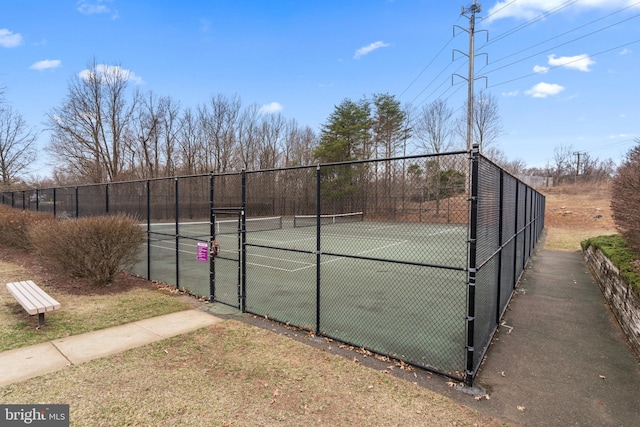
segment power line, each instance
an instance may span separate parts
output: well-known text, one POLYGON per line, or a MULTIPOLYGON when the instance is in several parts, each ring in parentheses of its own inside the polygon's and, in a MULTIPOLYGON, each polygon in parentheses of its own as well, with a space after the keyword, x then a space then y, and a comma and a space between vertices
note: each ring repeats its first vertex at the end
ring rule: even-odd
MULTIPOLYGON (((514 53, 492 61, 494 64, 539 46, 581 29, 600 21, 622 12, 630 8, 640 5, 640 1, 633 4, 601 17, 582 25, 560 34, 520 50, 514 53)), ((619 24, 625 22, 638 16, 638 15, 632 17, 618 22, 604 28, 607 29, 619 24)), ((579 38, 574 40, 579 40, 579 38)))
POLYGON ((544 19, 553 14, 558 12, 563 9, 577 2, 579 0, 569 0, 564 3, 538 16, 531 19, 526 22, 515 27, 509 30, 504 33, 499 35, 494 39, 486 44, 485 46, 493 44, 535 23, 544 19))
MULTIPOLYGON (((605 53, 608 53, 615 50, 635 44, 640 42, 640 39, 638 39, 603 51, 593 54, 589 54, 588 57, 595 57, 605 53)), ((534 72, 528 74, 499 83, 490 85, 489 88, 500 86, 506 84, 529 77, 535 75, 542 73, 540 72, 534 72)), ((562 65, 559 65, 548 68, 547 70, 558 68, 574 62, 584 60, 584 58, 580 58, 568 62, 562 65)), ((506 67, 506 66, 487 72, 489 73, 493 72, 506 67)))
POLYGON ((485 20, 498 13, 506 8, 517 1, 518 0, 512 0, 499 9, 490 14, 483 18, 481 19, 485 20))
MULTIPOLYGON (((615 26, 633 19, 640 17, 640 14, 636 14, 636 15, 609 25, 605 27, 596 30, 589 33, 576 38, 541 51, 539 51, 526 57, 519 59, 510 63, 486 72, 487 75, 500 70, 516 64, 532 58, 539 55, 549 52, 563 46, 573 43, 577 41, 593 35, 611 28, 615 26)), ((524 51, 524 49, 514 54, 499 59, 494 62, 500 62, 508 57, 513 56, 524 51)))
POLYGON ((438 52, 431 60, 422 70, 413 80, 401 93, 399 96, 401 98, 407 91, 424 73, 433 63, 443 51, 444 51, 454 38, 455 37, 451 37, 447 42, 438 52))

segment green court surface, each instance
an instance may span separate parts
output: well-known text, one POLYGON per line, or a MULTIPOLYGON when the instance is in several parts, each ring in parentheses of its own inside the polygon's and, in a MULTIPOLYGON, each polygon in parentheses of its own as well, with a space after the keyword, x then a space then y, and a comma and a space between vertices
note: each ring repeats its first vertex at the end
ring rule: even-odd
MULTIPOLYGON (((448 372, 462 371, 465 343, 467 225, 377 222, 365 221, 321 225, 320 252, 316 250, 318 243, 316 226, 294 227, 293 220, 284 218, 277 229, 246 232, 246 311, 314 331, 318 327, 321 334, 448 372)), ((197 260, 197 240, 160 235, 154 232, 167 232, 167 224, 151 225, 151 279, 179 286, 197 295, 210 296, 210 267, 214 274, 214 300, 239 308, 240 283, 242 279, 240 241, 237 232, 217 225, 215 230, 225 233, 215 235, 221 250, 211 263, 197 260)), ((180 235, 207 242, 209 238, 209 223, 180 223, 180 235)), ((137 274, 146 276, 146 259, 134 269, 137 274)))

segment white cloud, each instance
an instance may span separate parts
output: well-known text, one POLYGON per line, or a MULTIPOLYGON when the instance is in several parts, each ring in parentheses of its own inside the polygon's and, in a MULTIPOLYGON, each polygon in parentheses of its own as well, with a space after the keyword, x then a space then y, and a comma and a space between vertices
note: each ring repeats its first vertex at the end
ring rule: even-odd
POLYGON ((283 106, 280 103, 276 102, 271 102, 260 107, 259 112, 262 114, 266 114, 275 113, 279 112, 283 110, 283 106))
POLYGON ((81 71, 78 75, 83 80, 88 80, 93 76, 95 71, 95 75, 100 78, 114 79, 120 81, 130 81, 137 85, 145 84, 141 77, 137 76, 131 71, 123 68, 119 66, 115 66, 103 64, 97 64, 95 70, 86 69, 81 71))
POLYGON ((486 22, 489 22, 504 18, 513 18, 521 20, 528 20, 549 12, 554 12, 599 9, 607 9, 614 10, 637 4, 636 0, 583 0, 576 2, 568 2, 565 0, 521 0, 517 1, 509 0, 500 0, 484 14, 486 22))
POLYGON ((625 48, 618 54, 623 55, 631 54, 633 52, 629 49, 625 48))
POLYGON ((533 72, 536 73, 547 73, 549 70, 549 68, 545 66, 535 65, 533 68, 533 72))
POLYGON ((560 66, 566 68, 575 69, 583 72, 587 72, 592 71, 588 68, 595 63, 587 54, 583 54, 574 56, 557 57, 553 54, 548 56, 548 61, 549 65, 554 66, 560 66))
POLYGON ((86 0, 79 0, 77 3, 77 10, 81 13, 85 15, 104 14, 112 14, 112 19, 117 19, 119 15, 117 11, 113 11, 104 3, 109 3, 113 0, 94 0, 94 2, 90 2, 86 0))
POLYGON ((502 92, 503 97, 504 96, 513 97, 519 95, 519 90, 515 90, 515 91, 506 92, 502 92))
POLYGON ((631 134, 619 133, 621 134, 614 134, 609 136, 609 139, 631 139, 635 137, 637 135, 631 134))
POLYGON ((21 34, 17 33, 13 33, 12 31, 2 28, 4 29, 0 29, 0 47, 11 48, 16 47, 22 44, 22 38, 21 34))
POLYGON ((356 51, 354 55, 354 59, 358 59, 380 48, 388 47, 391 45, 388 43, 386 43, 382 41, 377 41, 365 46, 360 48, 356 51))
POLYGON ((47 59, 45 60, 39 61, 31 65, 29 68, 33 70, 37 70, 39 71, 49 69, 53 69, 57 68, 61 66, 61 61, 59 60, 51 60, 47 59))
POLYGON ((546 98, 549 96, 557 95, 565 89, 563 86, 557 84, 553 84, 542 82, 532 87, 530 90, 525 91, 525 94, 529 95, 535 98, 546 98))

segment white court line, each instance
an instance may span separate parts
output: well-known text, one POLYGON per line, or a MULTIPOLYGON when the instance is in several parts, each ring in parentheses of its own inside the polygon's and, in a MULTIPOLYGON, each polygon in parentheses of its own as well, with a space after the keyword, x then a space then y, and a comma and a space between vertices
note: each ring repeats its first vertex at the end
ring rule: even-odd
MULTIPOLYGON (((247 263, 250 265, 261 267, 269 269, 288 272, 292 273, 315 267, 317 265, 316 263, 310 264, 308 262, 306 266, 295 269, 287 269, 265 265, 252 263, 247 263)), ((408 241, 397 241, 394 243, 374 248, 354 254, 355 255, 363 255, 372 252, 385 249, 390 247, 398 245, 404 244, 408 241)), ((350 257, 337 257, 333 259, 326 261, 321 262, 320 265, 324 265, 330 263, 347 259, 350 257)), ((286 259, 278 258, 273 257, 272 259, 279 259, 288 262, 295 262, 286 259)), ((303 262, 298 262, 304 264, 303 262)))
MULTIPOLYGON (((280 244, 290 244, 302 242, 307 241, 314 241, 316 240, 315 236, 309 236, 311 237, 288 240, 278 240, 277 243, 280 244)), ((267 238, 262 239, 258 238, 250 238, 252 239, 247 239, 248 241, 253 242, 264 242, 272 244, 274 243, 275 239, 271 238, 267 239, 267 238)))
MULTIPOLYGON (((255 263, 247 262, 248 265, 292 273, 315 267, 317 263, 310 263, 263 255, 252 254, 251 257, 279 260, 287 263, 300 264, 304 266, 294 269, 290 269, 255 263)), ((353 254, 356 255, 364 255, 368 253, 386 249, 395 246, 408 243, 410 240, 400 240, 388 238, 378 238, 375 240, 392 242, 392 243, 353 254)), ((363 236, 323 233, 323 236, 331 237, 366 240, 371 240, 371 236, 363 236)), ((315 240, 315 235, 311 235, 307 238, 297 239, 277 242, 280 244, 289 244, 315 240)), ((449 233, 457 229, 447 229, 422 236, 424 237, 434 236, 449 233)), ((391 225, 365 229, 368 231, 397 228, 400 225, 391 225)), ((343 260, 349 257, 336 257, 330 260, 321 262, 321 265, 343 260)), ((153 247, 166 250, 175 251, 175 246, 166 247, 155 245, 150 245, 153 247)), ((273 239, 252 239, 252 241, 262 241, 273 242, 273 239)), ((178 249, 181 252, 196 255, 196 252, 178 249)), ((223 252, 230 252, 235 253, 235 250, 223 250, 223 252)), ((181 242, 178 244, 192 246, 187 243, 181 242)))
MULTIPOLYGON (((317 263, 308 263, 301 261, 290 260, 288 259, 263 255, 251 255, 251 257, 259 257, 268 259, 284 261, 284 262, 291 263, 303 264, 303 267, 292 269, 277 267, 255 263, 247 262, 248 265, 265 268, 278 271, 282 271, 292 273, 315 267, 317 263)), ((396 241, 390 244, 374 248, 354 254, 355 255, 363 255, 372 252, 407 243, 407 239, 402 241, 396 241)), ((348 257, 339 257, 326 261, 321 262, 320 265, 324 265, 330 263, 347 259, 348 257)), ((173 251, 175 251, 175 247, 166 247, 154 245, 151 245, 151 247, 173 251)), ((179 250, 179 252, 188 253, 195 256, 197 253, 184 250, 179 250)), ((237 252, 235 251, 226 251, 229 252, 237 252)))

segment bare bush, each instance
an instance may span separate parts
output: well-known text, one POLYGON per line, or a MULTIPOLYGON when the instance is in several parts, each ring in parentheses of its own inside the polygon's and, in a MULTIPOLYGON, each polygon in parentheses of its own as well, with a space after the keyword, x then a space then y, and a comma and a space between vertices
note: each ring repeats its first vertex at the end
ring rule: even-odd
POLYGON ((146 240, 145 232, 132 217, 125 215, 91 217, 74 220, 67 220, 38 224, 31 228, 29 233, 35 249, 45 262, 73 277, 81 277, 90 279, 95 285, 107 285, 112 282, 116 274, 120 271, 135 264, 140 247, 146 240))
MULTIPOLYGON (((617 173, 612 182, 612 187, 611 206, 615 223, 617 228, 623 236, 629 246, 640 252, 640 144, 628 151, 625 161, 618 169, 617 173)), ((640 140, 635 141, 640 143, 640 140)))
POLYGON ((28 231, 31 226, 38 223, 55 221, 53 216, 49 214, 15 209, 4 205, 0 205, 0 244, 9 247, 30 250, 32 246, 28 231))

